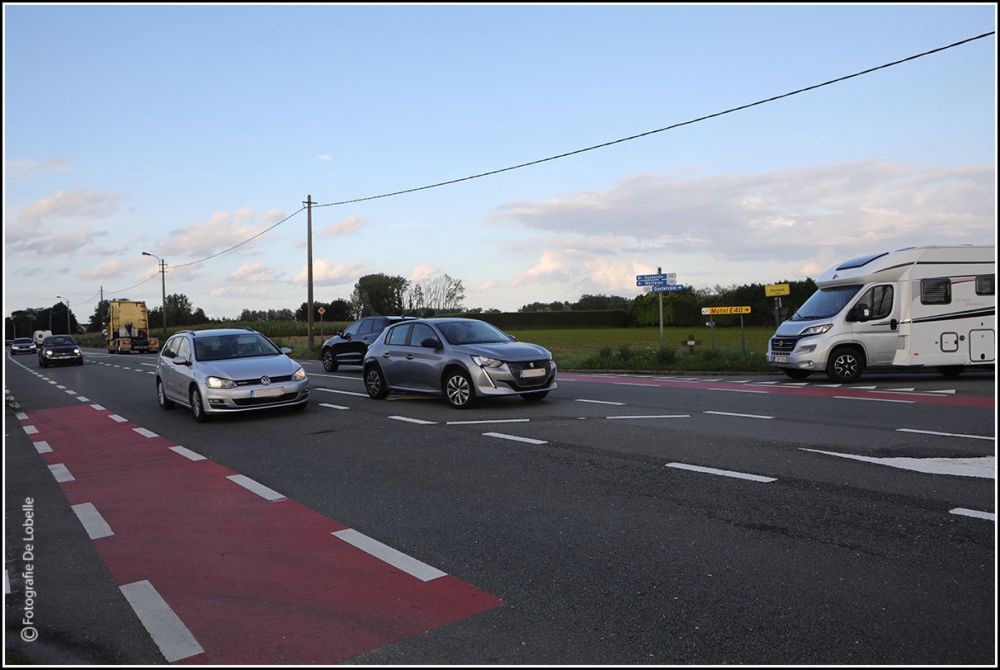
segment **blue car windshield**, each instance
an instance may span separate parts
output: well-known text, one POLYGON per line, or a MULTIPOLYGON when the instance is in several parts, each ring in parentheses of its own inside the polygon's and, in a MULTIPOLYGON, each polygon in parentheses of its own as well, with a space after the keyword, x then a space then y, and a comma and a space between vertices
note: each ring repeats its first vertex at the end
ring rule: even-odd
POLYGON ((853 297, 861 289, 863 285, 847 285, 818 289, 793 315, 789 321, 810 321, 832 317, 840 312, 853 297))
POLYGON ((510 342, 511 338, 488 323, 477 321, 456 321, 436 324, 447 341, 453 345, 483 344, 492 343, 503 343, 510 342))
POLYGON ((257 333, 239 333, 232 334, 195 337, 194 345, 195 351, 195 358, 200 361, 212 361, 263 356, 271 356, 281 354, 280 350, 264 337, 257 333))

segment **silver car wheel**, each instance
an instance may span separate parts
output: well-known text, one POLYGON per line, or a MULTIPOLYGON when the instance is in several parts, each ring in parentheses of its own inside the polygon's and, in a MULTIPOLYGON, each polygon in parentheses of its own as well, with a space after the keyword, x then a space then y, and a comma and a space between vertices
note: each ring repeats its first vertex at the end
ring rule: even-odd
POLYGON ((471 386, 468 379, 462 374, 457 373, 448 378, 446 385, 446 395, 450 403, 456 407, 465 407, 469 402, 472 392, 471 386))

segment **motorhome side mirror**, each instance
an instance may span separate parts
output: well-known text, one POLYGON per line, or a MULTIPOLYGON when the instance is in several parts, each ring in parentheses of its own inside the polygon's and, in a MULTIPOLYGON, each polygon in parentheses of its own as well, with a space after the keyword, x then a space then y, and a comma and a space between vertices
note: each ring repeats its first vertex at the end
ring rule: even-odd
POLYGON ((442 348, 440 342, 437 338, 429 337, 421 341, 421 347, 425 348, 438 349, 442 348))

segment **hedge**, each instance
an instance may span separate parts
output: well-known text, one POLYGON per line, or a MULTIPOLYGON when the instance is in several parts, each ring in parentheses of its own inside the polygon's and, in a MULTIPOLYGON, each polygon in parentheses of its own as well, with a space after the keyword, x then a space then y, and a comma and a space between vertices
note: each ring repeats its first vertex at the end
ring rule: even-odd
POLYGON ((623 328, 631 325, 631 318, 628 312, 621 310, 596 310, 590 311, 575 311, 527 312, 507 312, 465 313, 449 315, 455 317, 480 319, 501 329, 518 330, 580 328, 623 328))

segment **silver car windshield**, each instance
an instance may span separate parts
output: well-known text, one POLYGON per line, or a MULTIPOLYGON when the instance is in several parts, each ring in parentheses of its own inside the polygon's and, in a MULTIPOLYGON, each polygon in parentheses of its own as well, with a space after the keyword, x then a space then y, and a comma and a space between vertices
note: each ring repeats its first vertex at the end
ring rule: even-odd
POLYGON ((272 343, 262 336, 256 333, 231 334, 196 337, 194 341, 195 359, 201 361, 213 361, 252 357, 279 355, 281 352, 272 343))
POLYGON ((456 321, 436 324, 441 333, 450 344, 455 345, 483 344, 492 343, 503 343, 510 342, 511 338, 491 325, 484 322, 474 321, 456 321))

